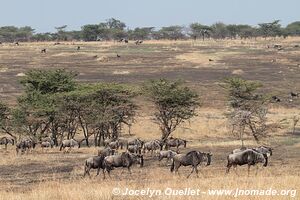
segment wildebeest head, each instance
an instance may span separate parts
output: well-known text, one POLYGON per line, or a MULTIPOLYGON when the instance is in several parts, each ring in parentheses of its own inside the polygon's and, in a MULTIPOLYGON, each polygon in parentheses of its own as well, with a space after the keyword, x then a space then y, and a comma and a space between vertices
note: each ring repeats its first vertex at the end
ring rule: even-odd
POLYGON ((207 165, 205 166, 209 166, 211 163, 211 159, 212 155, 209 151, 209 153, 206 153, 207 161, 207 165))

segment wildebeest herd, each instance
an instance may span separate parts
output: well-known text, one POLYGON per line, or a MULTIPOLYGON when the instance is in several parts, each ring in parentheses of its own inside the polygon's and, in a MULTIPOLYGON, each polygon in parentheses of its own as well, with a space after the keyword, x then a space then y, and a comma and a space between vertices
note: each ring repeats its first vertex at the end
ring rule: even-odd
MULTIPOLYGON (((179 166, 191 166, 192 170, 187 177, 188 178, 194 171, 198 178, 198 168, 203 163, 207 166, 211 165, 213 155, 210 151, 206 152, 195 150, 190 151, 186 153, 180 153, 180 147, 186 148, 188 141, 178 138, 169 137, 171 138, 164 140, 157 139, 146 142, 138 138, 132 139, 126 139, 122 138, 116 139, 106 139, 104 142, 104 148, 99 150, 97 155, 95 155, 85 160, 84 165, 84 176, 90 175, 90 169, 97 169, 97 175, 99 175, 101 169, 103 173, 103 178, 105 178, 105 173, 108 173, 109 177, 112 170, 116 168, 127 168, 131 175, 131 166, 134 164, 139 164, 142 168, 144 165, 144 155, 149 154, 156 157, 158 161, 166 159, 171 172, 178 173, 179 166)), ((235 167, 243 165, 248 165, 248 176, 250 171, 250 166, 257 166, 256 171, 257 174, 258 166, 257 164, 262 163, 265 168, 268 164, 269 157, 272 156, 272 148, 265 146, 261 146, 254 148, 249 148, 243 147, 238 149, 234 149, 227 157, 226 175, 230 171, 231 167, 235 167)), ((16 143, 16 154, 22 153, 20 154, 28 153, 38 145, 43 149, 48 148, 53 148, 54 144, 50 137, 43 139, 39 142, 36 142, 32 139, 26 138, 28 139, 23 139, 16 143)), ((67 149, 68 153, 72 148, 76 147, 80 148, 81 141, 78 141, 74 139, 68 139, 62 141, 59 147, 60 151, 67 149)), ((2 137, 0 140, 0 144, 5 146, 5 150, 8 144, 15 145, 15 140, 8 137, 2 137)))

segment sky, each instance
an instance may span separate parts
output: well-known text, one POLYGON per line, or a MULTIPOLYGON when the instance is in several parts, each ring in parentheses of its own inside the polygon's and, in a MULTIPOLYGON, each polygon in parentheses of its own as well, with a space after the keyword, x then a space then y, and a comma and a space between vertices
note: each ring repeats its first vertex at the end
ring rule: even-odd
POLYGON ((29 25, 38 32, 51 32, 55 31, 54 27, 68 25, 67 30, 80 30, 81 25, 90 24, 97 24, 104 21, 109 18, 113 17, 126 23, 129 28, 154 26, 158 28, 171 25, 188 25, 194 22, 198 22, 202 24, 210 25, 216 22, 256 25, 263 22, 270 22, 277 19, 281 20, 283 26, 295 21, 300 21, 300 0, 0 0, 0 26, 4 26, 11 25, 19 27, 29 25))

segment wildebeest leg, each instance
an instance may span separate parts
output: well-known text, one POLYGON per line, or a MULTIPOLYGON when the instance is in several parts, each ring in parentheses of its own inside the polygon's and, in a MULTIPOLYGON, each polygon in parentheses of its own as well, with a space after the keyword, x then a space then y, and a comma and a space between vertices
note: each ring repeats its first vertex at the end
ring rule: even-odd
POLYGON ((234 168, 235 174, 238 175, 239 175, 237 172, 237 165, 235 165, 234 168))
POLYGON ((249 163, 248 165, 248 177, 250 174, 250 169, 251 165, 249 163))
POLYGON ((259 174, 258 173, 259 166, 257 164, 256 167, 256 171, 255 175, 259 174))
MULTIPOLYGON (((197 169, 197 165, 195 168, 197 178, 199 178, 199 175, 198 174, 199 170, 197 169)), ((203 176, 205 175, 200 171, 203 176)))
POLYGON ((190 173, 187 177, 188 179, 192 173, 193 173, 195 169, 196 168, 192 167, 192 171, 190 173))
POLYGON ((228 174, 232 165, 228 163, 227 165, 226 174, 228 174))
POLYGON ((128 167, 129 174, 131 175, 132 174, 131 171, 130 167, 128 167))

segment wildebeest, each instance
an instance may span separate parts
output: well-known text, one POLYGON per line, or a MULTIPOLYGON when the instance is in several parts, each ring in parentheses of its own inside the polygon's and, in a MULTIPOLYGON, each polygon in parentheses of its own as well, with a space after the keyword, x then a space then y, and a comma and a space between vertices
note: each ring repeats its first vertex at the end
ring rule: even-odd
POLYGON ((276 96, 272 96, 272 99, 276 102, 281 102, 281 99, 276 96))
MULTIPOLYGON (((143 167, 144 161, 143 156, 138 154, 134 154, 126 152, 124 152, 118 155, 114 155, 108 156, 104 158, 103 165, 104 168, 108 173, 110 177, 110 171, 114 169, 115 168, 124 167, 122 168, 127 168, 130 174, 131 174, 131 172, 130 167, 135 163, 140 164, 140 167, 143 167)), ((104 177, 105 179, 105 175, 104 173, 104 177)))
POLYGON ((114 155, 116 152, 116 150, 112 149, 108 147, 108 148, 103 149, 99 149, 98 152, 98 156, 103 155, 107 156, 110 155, 114 155))
POLYGON ((122 150, 124 146, 125 147, 126 147, 128 142, 126 139, 119 138, 118 140, 119 144, 119 146, 122 150))
POLYGON ((1 138, 0 139, 0 145, 5 145, 5 149, 7 149, 7 145, 10 144, 14 145, 15 142, 13 138, 3 137, 1 138))
POLYGON ((265 154, 268 157, 272 156, 273 152, 272 153, 273 149, 270 147, 264 146, 261 146, 253 148, 242 147, 238 149, 234 149, 231 153, 236 153, 244 151, 248 149, 254 150, 255 151, 259 153, 265 154))
POLYGON ((229 173, 231 167, 234 166, 236 169, 237 165, 241 166, 242 165, 248 165, 248 174, 249 176, 251 164, 252 165, 255 165, 259 163, 264 163, 263 167, 264 166, 267 166, 268 159, 267 155, 260 153, 252 149, 247 149, 245 150, 240 152, 234 153, 229 154, 227 157, 227 162, 228 160, 227 166, 226 173, 229 173))
POLYGON ((209 59, 209 62, 212 62, 213 60, 214 59, 209 59))
POLYGON ((69 151, 72 147, 78 146, 79 149, 80 147, 80 143, 78 142, 74 139, 65 139, 67 140, 63 140, 60 147, 60 152, 62 149, 66 149, 64 148, 69 147, 69 151))
MULTIPOLYGON (((87 173, 90 177, 90 170, 93 169, 97 169, 97 176, 99 175, 100 169, 102 169, 104 170, 103 163, 105 157, 112 155, 114 155, 115 151, 115 150, 108 148, 105 149, 101 151, 99 149, 98 154, 98 156, 94 156, 89 158, 85 161, 84 168, 84 176, 83 174, 84 178, 87 173)), ((103 172, 104 175, 104 171, 103 172)))
POLYGON ((26 138, 28 139, 23 139, 17 144, 16 145, 16 152, 18 155, 20 149, 23 154, 26 150, 29 151, 30 149, 34 149, 36 145, 36 142, 32 139, 30 139, 26 138))
POLYGON ((112 149, 118 149, 119 148, 119 144, 118 140, 114 141, 113 141, 106 144, 106 147, 110 147, 112 149))
POLYGON ((165 158, 167 158, 167 160, 171 160, 174 156, 178 154, 177 152, 170 150, 164 150, 159 152, 158 160, 160 161, 165 158))
POLYGON ((19 46, 19 42, 15 42, 15 45, 19 46))
POLYGON ((130 42, 126 39, 123 41, 126 43, 130 42))
POLYGON ((165 148, 166 150, 170 148, 171 147, 176 147, 177 149, 178 150, 181 145, 185 147, 186 148, 187 141, 182 139, 176 138, 170 138, 166 140, 165 143, 165 148))
POLYGON ((59 42, 55 42, 54 45, 59 45, 60 43, 59 42))
POLYGON ((138 45, 143 43, 143 41, 142 40, 138 40, 134 42, 136 43, 134 44, 138 45))
POLYGON ((282 48, 282 45, 278 44, 276 44, 275 43, 274 48, 282 48))
POLYGON ((141 153, 141 147, 138 145, 130 145, 127 147, 127 151, 130 153, 142 154, 141 153))
POLYGON ((178 154, 174 156, 172 160, 172 164, 170 170, 172 173, 173 171, 176 173, 181 165, 183 166, 187 166, 191 165, 192 166, 192 170, 190 174, 186 177, 188 178, 195 170, 198 178, 198 171, 197 166, 203 162, 206 162, 206 166, 210 165, 211 164, 211 160, 212 154, 210 153, 205 153, 198 151, 191 151, 186 154, 178 154))
POLYGON ((121 57, 118 53, 117 56, 117 58, 120 58, 121 57))
POLYGON ((47 148, 51 148, 49 147, 53 148, 54 144, 54 142, 52 141, 44 141, 42 142, 41 143, 41 147, 42 149, 47 148))
POLYGON ((149 152, 151 151, 151 156, 153 153, 153 151, 158 150, 162 150, 162 145, 161 141, 157 140, 151 140, 153 141, 145 142, 143 146, 143 151, 145 154, 146 150, 149 152))
POLYGON ((124 39, 125 38, 120 38, 122 39, 118 40, 118 42, 122 42, 124 39))
POLYGON ((142 147, 144 143, 145 142, 138 138, 134 139, 131 139, 127 141, 127 147, 130 145, 138 145, 141 149, 142 147))
POLYGON ((299 93, 291 92, 290 91, 290 95, 293 99, 293 97, 299 97, 299 93))
POLYGON ((46 49, 42 49, 41 52, 42 53, 46 53, 46 49))
POLYGON ((79 46, 77 46, 77 50, 80 50, 81 47, 79 46))

